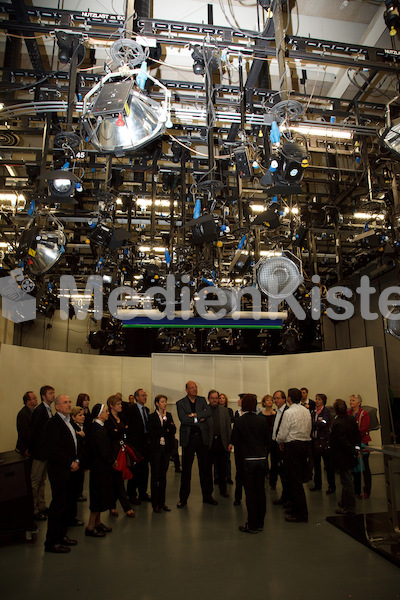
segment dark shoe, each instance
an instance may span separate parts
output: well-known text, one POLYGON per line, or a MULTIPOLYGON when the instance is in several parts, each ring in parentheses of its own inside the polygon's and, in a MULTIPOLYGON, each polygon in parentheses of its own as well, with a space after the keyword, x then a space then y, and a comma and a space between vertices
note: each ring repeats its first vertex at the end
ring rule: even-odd
POLYGON ((111 509, 110 511, 110 515, 114 517, 118 517, 119 515, 118 511, 115 509, 111 509))
POLYGON ((233 485, 231 484, 233 484, 233 480, 229 478, 227 480, 227 484, 233 485))
POLYGON ((182 473, 182 469, 179 467, 175 469, 175 473, 182 473))
POLYGON ((321 488, 320 487, 316 487, 315 485, 308 490, 312 492, 318 491, 321 491, 321 488))
POLYGON ((331 488, 329 487, 326 491, 326 495, 330 495, 336 493, 336 489, 331 488))
POLYGON ((63 544, 56 544, 52 546, 45 546, 45 552, 50 552, 60 554, 70 553, 70 547, 62 545, 63 544))
POLYGON ((214 505, 218 505, 218 503, 212 496, 208 496, 210 497, 203 498, 203 503, 214 505))
POLYGON ((85 536, 98 538, 102 537, 101 538, 105 537, 105 533, 95 528, 91 530, 90 531, 87 527, 85 530, 85 536))
POLYGON ((163 511, 167 512, 171 512, 171 509, 165 504, 161 507, 163 511))
POLYGON ((49 507, 46 507, 42 510, 37 511, 45 515, 46 516, 48 515, 49 511, 49 507))
POLYGON ((273 505, 284 505, 284 500, 283 502, 282 498, 278 498, 280 499, 273 500, 273 505))
POLYGON ((270 485, 271 492, 272 491, 276 491, 276 486, 274 485, 270 485))
POLYGON ((353 511, 351 511, 345 508, 340 508, 336 510, 335 509, 335 514, 342 515, 353 515, 356 513, 353 511))
POLYGON ((144 494, 146 495, 142 496, 139 498, 141 502, 151 502, 151 498, 148 494, 144 494))
POLYGON ((76 519, 69 524, 70 527, 77 526, 83 526, 84 524, 84 522, 76 518, 76 519))
POLYGON ((370 493, 366 492, 364 492, 364 493, 360 495, 360 499, 368 499, 370 497, 370 493))
POLYGON ((101 523, 100 524, 96 526, 97 531, 101 532, 105 534, 107 533, 111 533, 112 532, 112 528, 104 525, 105 524, 101 523))
POLYGON ((134 511, 132 510, 134 509, 131 509, 129 510, 125 513, 128 518, 134 518, 136 516, 134 511))
POLYGON ((239 531, 243 532, 244 533, 257 534, 259 530, 255 529, 250 529, 248 523, 244 523, 246 524, 239 526, 239 531))
POLYGON ((289 515, 285 517, 285 520, 288 522, 308 522, 308 517, 306 516, 301 517, 301 516, 296 515, 292 514, 294 515, 289 515))
POLYGON ((34 514, 34 519, 37 521, 45 521, 47 520, 47 516, 40 512, 34 514))
POLYGON ((162 513, 161 512, 161 508, 157 506, 154 506, 153 508, 153 512, 157 513, 158 514, 162 513))
POLYGON ((177 508, 180 509, 186 506, 188 502, 180 500, 177 504, 177 508))
POLYGON ((74 546, 78 544, 77 540, 69 538, 70 537, 65 536, 62 540, 62 545, 67 546, 74 546))
POLYGON ((229 494, 225 489, 224 491, 220 491, 220 495, 225 498, 229 498, 229 494))
POLYGON ((293 508, 289 508, 285 510, 285 514, 290 515, 296 514, 294 512, 294 509, 293 508))
POLYGON ((235 499, 233 503, 234 506, 238 506, 241 505, 241 500, 239 500, 235 499))
POLYGON ((343 505, 341 501, 337 501, 339 502, 337 503, 340 508, 343 508, 343 505))
POLYGON ((83 495, 82 495, 78 497, 77 500, 79 502, 83 502, 87 501, 87 497, 83 495))

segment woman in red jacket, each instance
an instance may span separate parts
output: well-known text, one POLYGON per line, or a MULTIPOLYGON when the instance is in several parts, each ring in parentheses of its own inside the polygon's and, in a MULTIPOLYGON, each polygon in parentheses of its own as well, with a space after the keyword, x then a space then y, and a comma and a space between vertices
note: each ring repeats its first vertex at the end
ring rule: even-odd
MULTIPOLYGON (((369 433, 370 425, 370 418, 368 412, 361 408, 362 398, 358 393, 350 396, 350 408, 347 413, 354 416, 358 425, 361 437, 361 444, 366 447, 371 440, 369 433)), ((361 489, 361 472, 354 472, 354 482, 355 492, 359 499, 365 498, 369 498, 371 491, 371 472, 369 466, 369 451, 365 448, 362 452, 363 465, 364 469, 364 489, 362 494, 361 489)))

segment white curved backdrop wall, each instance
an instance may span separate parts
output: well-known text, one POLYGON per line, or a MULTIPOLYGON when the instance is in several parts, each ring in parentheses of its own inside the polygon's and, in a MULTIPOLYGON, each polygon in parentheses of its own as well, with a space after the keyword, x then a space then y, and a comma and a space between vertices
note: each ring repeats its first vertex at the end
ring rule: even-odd
MULTIPOLYGON (((174 403, 185 395, 185 383, 189 380, 195 380, 199 388, 199 394, 207 396, 209 389, 214 388, 228 395, 232 409, 236 410, 238 394, 242 392, 256 393, 260 402, 262 396, 278 389, 286 390, 290 387, 308 387, 311 399, 318 393, 326 393, 330 405, 339 396, 347 401, 352 393, 360 393, 365 404, 378 407, 374 354, 372 347, 304 354, 265 357, 251 356, 155 354, 148 358, 98 356, 43 350, 3 344, 0 348, 0 452, 14 449, 16 441, 16 415, 22 407, 22 395, 31 389, 39 396, 40 386, 48 384, 54 386, 56 394, 64 393, 70 396, 74 405, 79 392, 87 392, 91 398, 91 406, 100 401, 104 402, 108 396, 120 391, 125 401, 139 386, 148 392, 148 407, 153 410, 152 398, 160 392, 168 395, 171 412, 176 415, 174 403)), ((373 442, 380 443, 379 432, 373 432, 373 442)))

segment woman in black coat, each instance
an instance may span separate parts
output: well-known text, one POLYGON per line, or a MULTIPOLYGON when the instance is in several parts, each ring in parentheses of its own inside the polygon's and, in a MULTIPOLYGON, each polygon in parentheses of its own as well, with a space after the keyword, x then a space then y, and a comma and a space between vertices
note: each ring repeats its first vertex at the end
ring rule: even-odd
POLYGON ((334 512, 338 514, 355 514, 356 501, 353 480, 353 470, 357 463, 357 457, 360 451, 361 439, 357 423, 353 417, 347 414, 347 405, 343 400, 339 399, 334 402, 336 417, 331 428, 330 439, 330 448, 331 464, 334 469, 339 471, 342 488, 342 497, 339 503, 340 508, 334 512))
POLYGON ((322 481, 321 458, 323 459, 327 475, 328 487, 326 494, 333 494, 336 490, 335 473, 330 464, 329 447, 329 439, 331 419, 329 408, 326 408, 327 398, 325 394, 317 394, 315 400, 316 407, 311 411, 312 423, 312 447, 314 466, 314 485, 309 491, 320 491, 322 488, 322 481))
POLYGON ((174 447, 176 428, 171 413, 166 411, 167 405, 167 397, 164 395, 157 395, 155 399, 155 411, 149 415, 148 421, 149 439, 149 453, 151 469, 151 495, 153 511, 159 514, 162 510, 170 512, 170 508, 165 504, 166 486, 166 478, 169 462, 169 457, 174 447))
MULTIPOLYGON (((105 423, 105 428, 111 441, 114 459, 117 460, 121 445, 125 443, 128 435, 128 427, 122 415, 122 399, 117 395, 112 395, 107 400, 107 404, 110 412, 108 420, 105 423)), ((116 500, 119 500, 126 515, 131 518, 135 517, 135 513, 130 505, 123 479, 122 472, 113 468, 114 505, 111 509, 111 515, 117 517, 118 513, 116 509, 116 500)))
POLYGON ((96 404, 92 411, 92 423, 86 437, 86 447, 90 469, 90 481, 89 485, 90 497, 90 516, 88 525, 84 535, 91 537, 104 537, 105 533, 111 532, 111 528, 105 526, 100 520, 100 516, 101 512, 111 509, 114 505, 113 474, 113 468, 116 462, 113 454, 111 441, 108 436, 104 425, 109 417, 109 412, 107 406, 103 404, 96 404))

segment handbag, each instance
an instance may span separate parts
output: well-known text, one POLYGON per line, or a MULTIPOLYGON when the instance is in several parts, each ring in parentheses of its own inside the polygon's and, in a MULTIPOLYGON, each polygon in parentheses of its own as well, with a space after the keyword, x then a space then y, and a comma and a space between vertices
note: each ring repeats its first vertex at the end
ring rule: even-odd
POLYGON ((121 446, 118 453, 117 458, 117 464, 114 468, 122 473, 123 480, 130 480, 133 476, 132 469, 143 457, 127 444, 121 442, 121 446))

